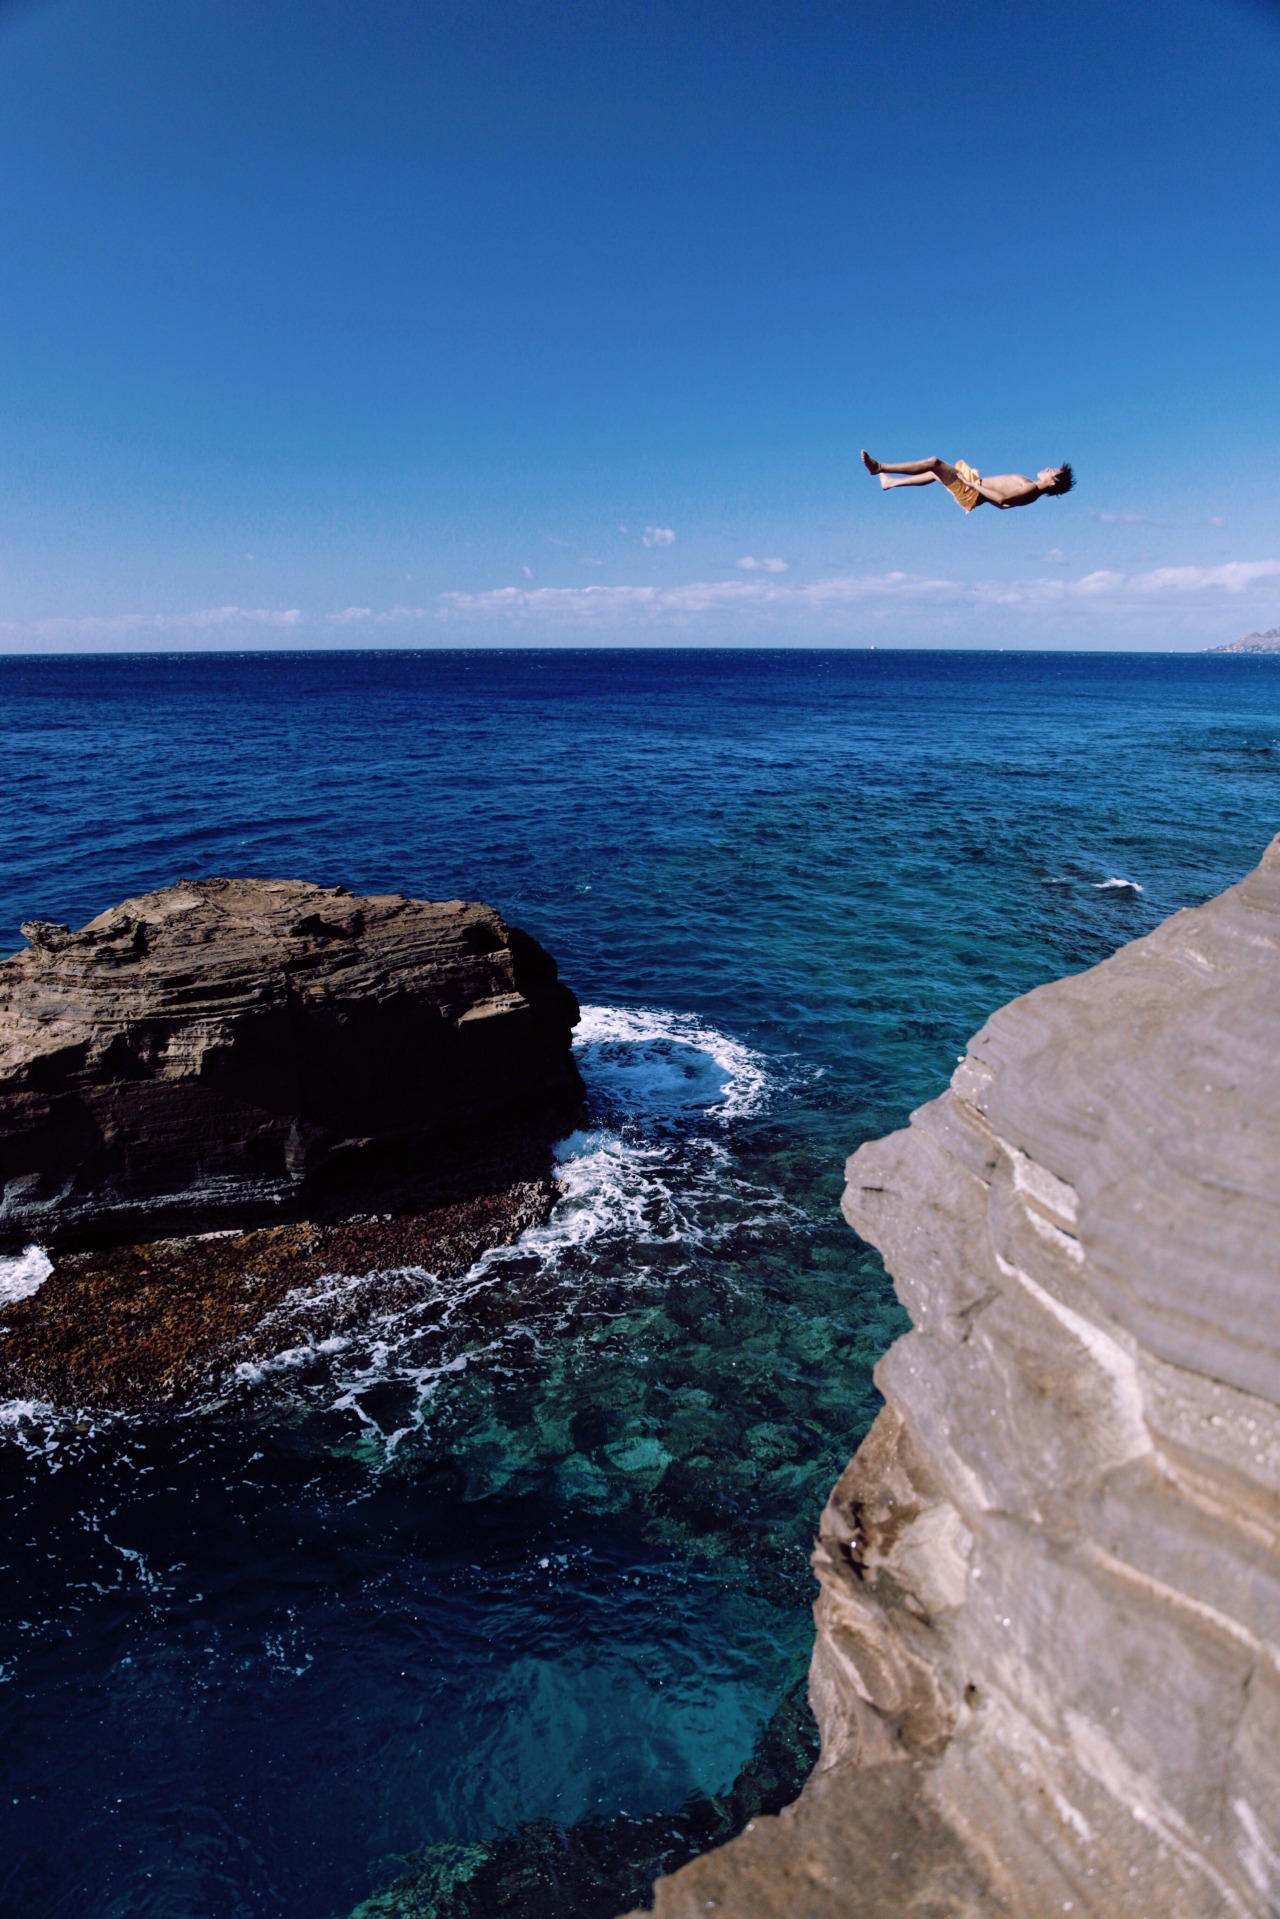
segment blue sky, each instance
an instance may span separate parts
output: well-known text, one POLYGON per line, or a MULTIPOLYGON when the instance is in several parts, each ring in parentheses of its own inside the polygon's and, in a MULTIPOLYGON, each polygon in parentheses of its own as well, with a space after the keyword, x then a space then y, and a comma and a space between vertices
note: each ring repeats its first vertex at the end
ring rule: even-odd
POLYGON ((845 1, 841 4, 588 0, 0 0, 0 647, 674 643, 1201 647, 1280 620, 1280 9, 1246 0, 845 1), (1073 460, 1078 491, 1020 512, 963 514, 939 488, 883 496, 856 462, 863 443, 884 459, 961 455, 988 472, 1073 460))

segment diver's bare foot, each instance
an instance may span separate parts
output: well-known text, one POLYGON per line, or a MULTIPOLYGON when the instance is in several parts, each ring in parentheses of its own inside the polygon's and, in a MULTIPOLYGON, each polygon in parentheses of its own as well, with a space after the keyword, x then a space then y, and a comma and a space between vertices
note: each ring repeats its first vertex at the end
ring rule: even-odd
POLYGON ((868 472, 873 475, 879 474, 881 470, 880 463, 871 457, 864 448, 861 452, 861 459, 868 472))

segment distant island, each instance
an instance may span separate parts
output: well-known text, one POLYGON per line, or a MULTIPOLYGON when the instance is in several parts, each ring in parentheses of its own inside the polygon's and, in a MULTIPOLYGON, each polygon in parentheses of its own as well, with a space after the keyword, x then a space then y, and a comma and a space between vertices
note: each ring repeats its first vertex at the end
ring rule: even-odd
POLYGON ((1280 653, 1280 626, 1276 626, 1266 631, 1248 634, 1232 642, 1205 650, 1214 653, 1280 653))

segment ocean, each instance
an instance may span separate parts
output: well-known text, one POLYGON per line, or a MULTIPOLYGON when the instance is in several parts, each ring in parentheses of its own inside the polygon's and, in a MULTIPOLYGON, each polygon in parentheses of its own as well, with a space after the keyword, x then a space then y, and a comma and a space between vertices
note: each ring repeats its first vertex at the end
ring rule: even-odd
MULTIPOLYGON (((590 1102, 559 1154, 563 1195, 548 1225, 347 1335, 290 1343, 214 1403, 168 1417, 59 1419, 37 1404, 0 1404, 0 1909, 32 1919, 602 1919, 642 1897, 656 1872, 795 1794, 815 1751, 803 1695, 814 1587, 806 1559, 826 1492, 875 1416, 874 1361, 905 1324, 878 1258, 839 1222, 843 1157, 943 1089, 968 1036, 1009 997, 1085 965, 1242 876, 1280 825, 1280 659, 1235 656, 649 650, 101 656, 0 659, 6 829, 0 847, 0 953, 16 950, 25 917, 81 922, 127 895, 191 875, 254 874, 489 903, 550 946, 585 1008, 577 1043, 590 1102)), ((0 1291, 33 1283, 35 1255, 0 1264, 0 1291)))

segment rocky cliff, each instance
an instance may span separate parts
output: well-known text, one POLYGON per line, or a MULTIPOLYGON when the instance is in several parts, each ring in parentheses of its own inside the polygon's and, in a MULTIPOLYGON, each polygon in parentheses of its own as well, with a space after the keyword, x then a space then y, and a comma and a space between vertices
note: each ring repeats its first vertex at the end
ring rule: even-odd
POLYGON ((658 1885, 660 1919, 885 1919, 1070 1914, 1098 1919, 1256 1919, 1280 1913, 1280 838, 1253 875, 1205 907, 1181 913, 1090 972, 1040 989, 999 1011, 972 1043, 944 1096, 915 1114, 909 1129, 863 1148, 849 1162, 844 1208, 853 1227, 881 1248, 915 1327, 880 1363, 886 1407, 830 1497, 814 1561, 821 1585, 810 1692, 824 1738, 820 1764, 797 1804, 658 1885))
POLYGON ((1212 653, 1280 653, 1280 625, 1267 630, 1248 634, 1234 641, 1206 649, 1212 653))
POLYGON ((32 1239, 57 1246, 242 1224, 306 1211, 318 1217, 394 1191, 397 1183, 466 1166, 561 1118, 583 1092, 569 1049, 578 1007, 547 952, 484 905, 356 896, 292 881, 214 879, 175 885, 125 902, 76 932, 44 921, 23 926, 29 947, 0 965, 0 1246, 32 1239))

